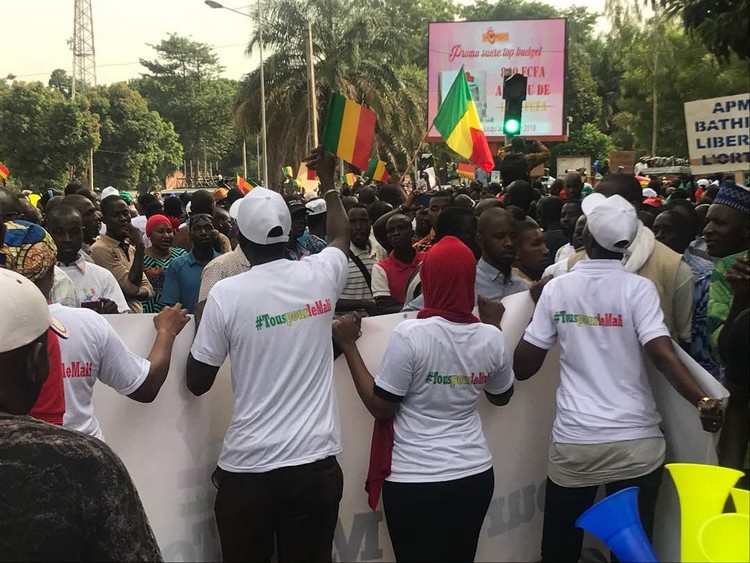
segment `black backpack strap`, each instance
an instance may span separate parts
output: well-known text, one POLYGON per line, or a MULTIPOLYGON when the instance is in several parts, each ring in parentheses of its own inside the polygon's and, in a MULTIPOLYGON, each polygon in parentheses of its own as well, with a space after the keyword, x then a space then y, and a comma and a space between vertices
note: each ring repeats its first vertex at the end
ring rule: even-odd
POLYGON ((368 287, 371 292, 371 286, 372 278, 370 273, 367 268, 361 260, 355 255, 350 250, 349 255, 350 258, 361 272, 366 282, 368 287))

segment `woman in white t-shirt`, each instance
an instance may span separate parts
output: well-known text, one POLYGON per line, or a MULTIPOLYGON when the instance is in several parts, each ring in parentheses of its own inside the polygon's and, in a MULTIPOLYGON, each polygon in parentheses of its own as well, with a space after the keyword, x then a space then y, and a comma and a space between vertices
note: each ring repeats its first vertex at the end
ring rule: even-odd
POLYGON ((492 458, 484 436, 476 404, 483 389, 490 402, 499 406, 507 404, 513 394, 513 372, 502 334, 497 326, 503 310, 499 303, 479 298, 480 315, 485 324, 471 314, 474 304, 475 258, 469 248, 455 237, 447 236, 430 249, 420 269, 425 303, 417 319, 404 321, 393 331, 378 374, 373 379, 360 356, 355 341, 359 334, 359 319, 344 317, 334 323, 334 337, 345 356, 360 397, 376 420, 367 486, 371 507, 375 508, 382 487, 384 509, 390 535, 397 561, 472 561, 475 554, 479 535, 494 489, 492 458))

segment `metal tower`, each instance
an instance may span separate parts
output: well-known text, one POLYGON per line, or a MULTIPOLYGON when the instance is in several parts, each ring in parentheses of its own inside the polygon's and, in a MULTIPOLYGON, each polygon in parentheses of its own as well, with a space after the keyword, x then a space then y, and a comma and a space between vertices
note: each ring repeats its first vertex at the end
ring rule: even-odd
POLYGON ((91 0, 74 0, 74 32, 71 46, 73 53, 72 92, 73 98, 77 90, 82 91, 88 86, 96 86, 96 72, 94 38, 93 19, 92 13, 91 0))

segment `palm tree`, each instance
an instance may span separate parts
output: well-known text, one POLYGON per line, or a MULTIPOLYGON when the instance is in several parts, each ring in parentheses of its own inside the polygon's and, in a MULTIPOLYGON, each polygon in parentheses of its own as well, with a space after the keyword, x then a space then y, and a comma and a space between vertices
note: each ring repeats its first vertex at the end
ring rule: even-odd
MULTIPOLYGON (((265 62, 268 159, 271 178, 277 178, 280 166, 299 163, 311 146, 311 128, 306 63, 307 22, 312 25, 315 74, 316 78, 315 93, 321 118, 319 128, 322 135, 330 93, 335 91, 372 109, 378 115, 373 154, 403 167, 426 133, 426 83, 421 78, 425 71, 403 66, 398 50, 399 40, 394 30, 381 18, 375 2, 348 0, 268 0, 263 9, 263 47, 272 53, 265 62)), ((259 73, 257 69, 245 77, 235 103, 235 117, 238 128, 247 135, 260 130, 260 100, 259 73)), ((258 47, 257 31, 248 45, 248 54, 258 47)))

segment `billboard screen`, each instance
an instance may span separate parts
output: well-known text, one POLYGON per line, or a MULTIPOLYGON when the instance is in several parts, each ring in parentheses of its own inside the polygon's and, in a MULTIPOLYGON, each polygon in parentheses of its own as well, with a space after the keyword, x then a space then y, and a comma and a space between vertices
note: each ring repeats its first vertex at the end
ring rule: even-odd
POLYGON ((524 103, 521 136, 543 140, 564 140, 564 91, 566 64, 566 19, 543 19, 535 20, 456 22, 435 22, 429 24, 428 63, 428 117, 429 131, 427 140, 438 141, 442 137, 431 125, 441 101, 448 92, 460 68, 464 66, 469 85, 487 139, 496 141, 503 137, 504 101, 502 97, 503 79, 506 73, 518 72, 528 77, 527 97, 524 103))

